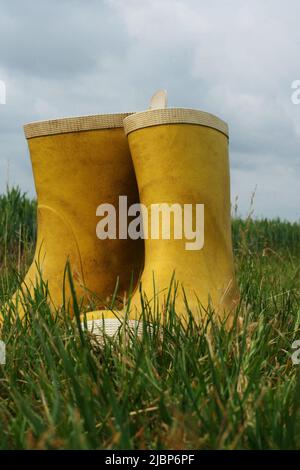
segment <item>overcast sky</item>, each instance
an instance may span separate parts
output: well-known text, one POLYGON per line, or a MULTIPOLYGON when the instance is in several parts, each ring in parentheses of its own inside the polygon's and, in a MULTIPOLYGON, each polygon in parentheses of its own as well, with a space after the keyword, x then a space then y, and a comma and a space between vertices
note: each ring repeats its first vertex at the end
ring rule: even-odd
POLYGON ((232 203, 238 195, 239 212, 244 216, 248 212, 252 193, 255 189, 254 212, 255 216, 280 217, 291 220, 300 220, 300 106, 291 102, 291 83, 300 78, 300 4, 298 0, 253 0, 249 3, 237 0, 61 0, 0 0, 0 79, 6 83, 6 105, 0 105, 0 193, 5 190, 6 183, 17 184, 31 195, 35 195, 27 146, 22 127, 27 122, 75 115, 143 110, 148 107, 150 96, 160 87, 168 90, 169 106, 190 107, 214 113, 229 123, 232 191, 232 203))

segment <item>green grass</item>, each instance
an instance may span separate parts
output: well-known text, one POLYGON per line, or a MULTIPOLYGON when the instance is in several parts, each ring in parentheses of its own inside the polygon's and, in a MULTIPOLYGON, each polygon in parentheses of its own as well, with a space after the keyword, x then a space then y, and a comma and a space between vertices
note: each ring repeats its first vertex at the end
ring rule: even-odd
MULTIPOLYGON (((151 330, 145 325, 142 340, 125 330, 114 340, 105 337, 102 348, 95 344, 92 337, 78 330, 77 323, 69 320, 68 315, 52 317, 46 304, 42 302, 43 293, 38 290, 31 302, 25 322, 14 322, 6 318, 1 335, 7 346, 7 364, 0 367, 0 449, 7 449, 104 449, 142 448, 161 449, 300 449, 300 392, 299 367, 291 362, 291 343, 300 336, 300 226, 277 220, 236 220, 232 223, 236 267, 243 300, 251 306, 247 314, 242 309, 229 333, 211 319, 209 331, 206 324, 199 328, 191 321, 188 327, 181 326, 170 304, 170 319, 162 333, 156 323, 151 330)), ((16 189, 0 198, 0 306, 7 299, 26 270, 33 253, 35 230, 35 202, 30 201, 16 189)))

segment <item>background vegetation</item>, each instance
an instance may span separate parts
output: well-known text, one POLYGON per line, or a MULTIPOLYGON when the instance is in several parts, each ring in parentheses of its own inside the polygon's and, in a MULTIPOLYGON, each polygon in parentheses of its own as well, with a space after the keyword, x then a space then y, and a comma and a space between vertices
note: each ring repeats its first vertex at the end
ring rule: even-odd
MULTIPOLYGON (((125 326, 115 339, 104 338, 101 346, 64 313, 52 317, 44 300, 44 292, 38 288, 30 302, 25 323, 13 322, 11 316, 6 316, 0 336, 7 345, 7 364, 0 367, 0 449, 114 448, 189 449, 300 449, 300 392, 299 367, 291 362, 292 342, 300 337, 300 225, 276 220, 254 220, 250 218, 246 220, 234 219, 233 234, 236 268, 243 301, 249 305, 248 311, 241 308, 229 333, 210 318, 210 330, 204 324, 200 329, 191 320, 188 327, 181 326, 170 303, 170 319, 162 332, 155 322, 151 330, 144 321, 144 335, 140 339, 125 326)), ((21 280, 32 258, 35 241, 35 201, 30 201, 15 188, 0 197, 0 309, 21 280)))

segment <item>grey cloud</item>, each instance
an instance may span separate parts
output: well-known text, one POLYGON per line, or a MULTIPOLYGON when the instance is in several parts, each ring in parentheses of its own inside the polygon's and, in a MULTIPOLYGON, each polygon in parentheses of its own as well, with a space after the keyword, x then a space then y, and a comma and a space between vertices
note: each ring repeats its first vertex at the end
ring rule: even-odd
POLYGON ((16 1, 0 3, 2 12, 0 19, 0 43, 5 45, 1 50, 1 63, 18 73, 49 80, 56 79, 74 78, 94 71, 101 62, 111 55, 121 56, 124 51, 124 42, 121 37, 127 33, 109 7, 105 2, 96 2, 92 1, 87 3, 74 1, 16 1))
POLYGON ((71 115, 141 110, 148 106, 149 97, 157 88, 167 88, 169 93, 169 105, 204 109, 225 119, 230 124, 230 146, 232 174, 232 198, 239 194, 240 210, 243 214, 247 212, 252 192, 257 185, 255 212, 260 215, 299 219, 300 180, 300 106, 291 104, 291 81, 300 78, 300 32, 298 24, 300 5, 296 0, 291 0, 288 7, 278 0, 256 0, 247 4, 238 0, 201 2, 197 0, 93 0, 86 2, 77 0, 7 1, 0 0, 0 45, 0 78, 7 82, 7 105, 0 107, 0 191, 4 190, 6 178, 6 161, 10 159, 10 180, 33 194, 33 183, 22 126, 25 122, 71 115))

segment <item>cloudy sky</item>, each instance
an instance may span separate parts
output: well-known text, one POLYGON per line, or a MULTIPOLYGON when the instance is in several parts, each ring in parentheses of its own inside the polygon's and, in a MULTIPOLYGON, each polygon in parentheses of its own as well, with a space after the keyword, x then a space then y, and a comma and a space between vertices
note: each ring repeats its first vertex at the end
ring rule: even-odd
POLYGON ((198 108, 218 115, 229 123, 232 190, 232 203, 238 197, 239 212, 244 216, 248 213, 252 194, 255 190, 254 211, 255 216, 279 217, 300 221, 300 106, 292 103, 292 82, 300 78, 300 4, 298 0, 253 0, 249 2, 232 0, 0 0, 0 79, 6 83, 6 105, 0 104, 0 193, 5 190, 6 183, 17 184, 31 195, 35 195, 28 152, 22 126, 26 122, 75 115, 131 111, 146 109, 153 92, 160 88, 168 89, 169 106, 198 108))

